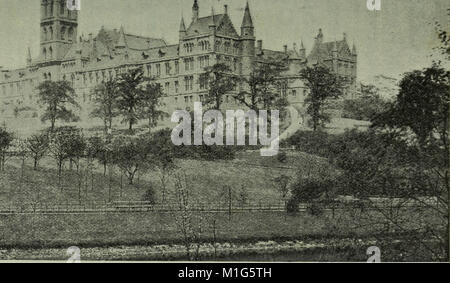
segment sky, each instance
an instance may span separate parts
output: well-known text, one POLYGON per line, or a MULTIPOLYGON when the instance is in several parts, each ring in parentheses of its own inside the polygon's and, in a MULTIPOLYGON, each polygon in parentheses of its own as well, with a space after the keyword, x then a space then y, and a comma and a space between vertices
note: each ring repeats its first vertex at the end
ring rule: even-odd
MULTIPOLYGON (((433 48, 439 44, 433 22, 438 21, 449 28, 449 18, 446 14, 446 9, 450 8, 449 0, 381 0, 381 11, 368 11, 365 0, 249 0, 257 38, 263 40, 264 48, 281 50, 286 43, 291 49, 294 42, 298 44, 303 40, 308 54, 312 47, 319 28, 323 29, 325 41, 341 40, 345 31, 350 46, 354 42, 358 51, 358 75, 361 80, 370 80, 373 76, 381 74, 398 78, 405 72, 429 66, 432 60, 433 48)), ((193 0, 81 0, 78 35, 92 33, 96 34, 101 27, 110 28, 119 28, 123 25, 127 33, 163 38, 170 44, 177 43, 180 18, 184 16, 186 24, 190 23, 193 0)), ((39 40, 40 0, 0 0, 0 67, 9 68, 25 66, 27 46, 31 48, 33 57, 37 57, 39 50, 39 40)), ((223 4, 229 5, 229 14, 237 30, 240 31, 246 0, 199 0, 200 16, 210 15, 212 5, 216 13, 223 13, 223 4)))

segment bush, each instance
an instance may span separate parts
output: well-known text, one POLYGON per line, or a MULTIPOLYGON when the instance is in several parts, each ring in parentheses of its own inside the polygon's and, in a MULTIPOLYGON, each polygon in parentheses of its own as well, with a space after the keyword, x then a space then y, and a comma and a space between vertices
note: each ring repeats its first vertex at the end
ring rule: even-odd
POLYGON ((155 192, 153 188, 148 188, 150 189, 147 189, 142 198, 142 201, 149 202, 151 204, 155 204, 156 202, 156 196, 155 192))
POLYGON ((279 152, 277 156, 278 161, 281 163, 286 163, 287 161, 287 156, 286 152, 279 152))
POLYGON ((372 96, 366 96, 353 99, 348 99, 343 102, 343 112, 342 117, 345 118, 359 120, 370 121, 378 115, 386 110, 388 106, 388 102, 384 101, 383 99, 376 95, 372 96))
POLYGON ((320 203, 316 202, 312 202, 307 206, 307 210, 308 214, 312 215, 313 216, 321 216, 323 214, 324 210, 323 206, 320 203))
POLYGON ((329 153, 328 149, 329 145, 333 143, 333 137, 325 132, 319 131, 314 132, 312 131, 299 131, 282 143, 282 146, 287 146, 289 147, 294 146, 296 150, 323 157, 328 157, 329 153))

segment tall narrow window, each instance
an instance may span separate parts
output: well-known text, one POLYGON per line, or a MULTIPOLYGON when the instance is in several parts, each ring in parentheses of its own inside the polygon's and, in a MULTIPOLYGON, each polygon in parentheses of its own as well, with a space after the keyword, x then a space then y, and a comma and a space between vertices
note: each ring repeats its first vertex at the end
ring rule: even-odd
POLYGON ((65 40, 65 35, 66 29, 67 28, 63 27, 61 29, 61 39, 64 40, 65 40))

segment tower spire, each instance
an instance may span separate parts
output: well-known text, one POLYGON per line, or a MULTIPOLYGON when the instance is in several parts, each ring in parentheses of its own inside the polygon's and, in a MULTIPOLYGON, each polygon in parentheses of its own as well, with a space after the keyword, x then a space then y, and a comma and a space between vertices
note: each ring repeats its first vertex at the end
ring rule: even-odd
POLYGON ((194 22, 198 20, 199 16, 199 8, 198 1, 196 0, 194 0, 194 3, 192 9, 192 22, 194 22))
POLYGON ((184 38, 186 35, 186 28, 184 18, 182 15, 180 26, 179 35, 180 39, 184 38))
POLYGON ((184 17, 182 16, 180 25, 180 29, 179 31, 181 32, 185 32, 186 31, 185 20, 184 22, 184 17))
POLYGON ((254 28, 253 23, 251 15, 248 1, 247 1, 245 9, 244 16, 242 24, 242 28, 248 27, 246 28, 254 28))
POLYGON ((118 42, 117 42, 115 47, 118 48, 126 48, 126 42, 125 37, 124 28, 125 27, 121 26, 120 30, 119 34, 120 33, 118 42))

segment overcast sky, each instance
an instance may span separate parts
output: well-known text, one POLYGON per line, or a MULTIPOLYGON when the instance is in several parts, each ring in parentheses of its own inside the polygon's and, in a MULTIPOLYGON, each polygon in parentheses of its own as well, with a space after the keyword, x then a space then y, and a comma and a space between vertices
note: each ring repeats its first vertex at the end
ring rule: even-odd
MULTIPOLYGON (((313 40, 319 28, 323 29, 325 40, 341 39, 345 31, 350 43, 355 42, 359 55, 359 78, 365 80, 379 74, 397 77, 404 72, 429 65, 431 61, 432 48, 438 44, 433 22, 437 20, 444 24, 449 25, 445 10, 450 7, 448 0, 382 0, 382 10, 374 12, 367 9, 365 0, 249 0, 258 39, 263 39, 265 48, 280 50, 285 43, 292 47, 294 42, 300 43, 302 38, 309 53, 313 44, 313 40)), ((180 20, 182 13, 186 20, 186 24, 190 24, 192 0, 82 0, 82 8, 79 20, 79 34, 97 33, 101 26, 109 28, 119 28, 122 24, 128 33, 164 38, 170 43, 177 43, 180 20)), ((33 57, 38 55, 40 0, 0 0, 0 66, 7 68, 23 66, 26 60, 26 47, 31 46, 33 57)), ((246 0, 199 0, 201 16, 209 15, 213 4, 216 13, 222 13, 224 4, 229 4, 229 13, 236 28, 240 29, 246 0)))

